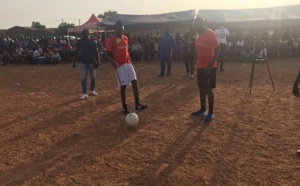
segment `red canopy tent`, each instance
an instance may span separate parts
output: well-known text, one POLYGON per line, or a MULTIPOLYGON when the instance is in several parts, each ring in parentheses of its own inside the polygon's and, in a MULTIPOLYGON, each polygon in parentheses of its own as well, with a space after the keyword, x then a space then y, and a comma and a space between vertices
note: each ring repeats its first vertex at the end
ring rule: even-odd
POLYGON ((70 33, 81 33, 83 29, 87 29, 91 32, 90 33, 100 32, 98 31, 103 31, 103 29, 100 30, 99 27, 100 22, 101 24, 101 20, 93 14, 92 14, 88 21, 83 24, 83 25, 72 28, 69 28, 68 31, 70 33))

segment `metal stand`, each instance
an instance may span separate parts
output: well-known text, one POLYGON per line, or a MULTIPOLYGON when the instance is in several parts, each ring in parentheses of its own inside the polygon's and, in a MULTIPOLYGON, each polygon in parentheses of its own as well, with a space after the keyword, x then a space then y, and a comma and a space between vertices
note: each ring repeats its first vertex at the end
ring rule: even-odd
POLYGON ((272 75, 270 71, 270 70, 267 59, 255 59, 257 60, 253 60, 252 64, 251 75, 250 73, 249 88, 251 94, 253 83, 253 81, 255 69, 255 64, 260 61, 265 62, 268 70, 269 75, 273 88, 274 91, 275 89, 275 87, 273 82, 272 75))

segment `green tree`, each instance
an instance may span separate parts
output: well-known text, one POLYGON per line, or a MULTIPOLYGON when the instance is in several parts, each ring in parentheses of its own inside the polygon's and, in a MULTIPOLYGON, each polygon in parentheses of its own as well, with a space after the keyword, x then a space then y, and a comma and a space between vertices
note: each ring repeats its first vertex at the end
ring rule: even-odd
POLYGON ((33 28, 44 29, 47 27, 45 25, 41 25, 41 23, 33 21, 32 24, 31 28, 32 27, 33 28))
POLYGON ((57 35, 67 35, 68 31, 67 32, 68 28, 72 28, 76 25, 72 23, 68 23, 64 22, 60 24, 57 29, 56 32, 57 35))
POLYGON ((99 14, 98 17, 98 18, 103 19, 107 17, 109 15, 115 15, 119 13, 117 11, 113 11, 109 10, 107 12, 106 10, 103 14, 99 14))

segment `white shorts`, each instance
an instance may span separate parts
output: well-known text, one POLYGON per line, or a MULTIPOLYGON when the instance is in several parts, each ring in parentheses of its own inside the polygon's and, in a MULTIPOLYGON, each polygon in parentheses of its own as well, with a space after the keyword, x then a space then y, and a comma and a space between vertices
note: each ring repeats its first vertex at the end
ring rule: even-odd
POLYGON ((127 63, 117 68, 116 72, 117 80, 119 87, 126 85, 130 85, 131 81, 137 79, 135 71, 133 65, 131 63, 127 63))

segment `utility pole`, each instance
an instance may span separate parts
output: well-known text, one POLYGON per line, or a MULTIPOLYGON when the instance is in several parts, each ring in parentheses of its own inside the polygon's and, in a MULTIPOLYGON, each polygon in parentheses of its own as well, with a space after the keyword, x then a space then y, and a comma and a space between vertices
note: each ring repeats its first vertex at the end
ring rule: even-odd
POLYGON ((80 25, 80 19, 78 20, 79 22, 79 27, 80 25))

